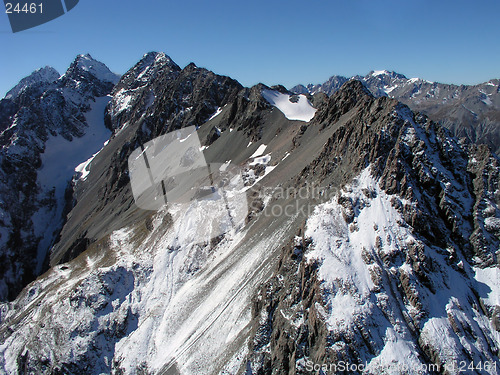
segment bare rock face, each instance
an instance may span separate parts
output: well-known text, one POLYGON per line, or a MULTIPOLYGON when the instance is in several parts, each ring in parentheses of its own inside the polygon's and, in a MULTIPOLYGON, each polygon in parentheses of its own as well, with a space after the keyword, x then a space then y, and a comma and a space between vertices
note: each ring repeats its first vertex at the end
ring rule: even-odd
POLYGON ((309 244, 304 241, 302 229, 293 240, 282 249, 282 254, 275 274, 268 282, 264 284, 254 298, 252 312, 254 328, 252 339, 249 344, 251 353, 247 359, 252 372, 258 374, 270 374, 274 373, 293 374, 299 374, 306 373, 304 368, 297 368, 297 362, 307 357, 318 363, 327 360, 332 360, 336 357, 335 353, 328 349, 328 330, 315 307, 322 302, 322 294, 319 281, 316 276, 317 264, 305 262, 304 252, 309 244))

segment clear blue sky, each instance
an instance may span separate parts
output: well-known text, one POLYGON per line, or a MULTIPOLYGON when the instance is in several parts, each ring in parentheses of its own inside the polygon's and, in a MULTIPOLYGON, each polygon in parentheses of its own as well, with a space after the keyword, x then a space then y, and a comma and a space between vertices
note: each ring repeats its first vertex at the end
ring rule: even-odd
POLYGON ((280 83, 288 87, 301 83, 321 83, 334 74, 350 76, 380 69, 395 70, 408 76, 443 82, 472 84, 500 77, 500 0, 465 1, 461 0, 301 0, 230 0, 186 0, 182 1, 162 0, 80 0, 79 4, 64 16, 36 28, 15 34, 11 30, 5 13, 0 14, 0 98, 22 78, 37 68, 47 65, 53 66, 62 74, 77 54, 87 52, 110 67, 112 71, 122 74, 131 67, 148 51, 164 51, 182 67, 192 61, 217 73, 231 76, 247 86, 262 82, 270 85, 280 83))

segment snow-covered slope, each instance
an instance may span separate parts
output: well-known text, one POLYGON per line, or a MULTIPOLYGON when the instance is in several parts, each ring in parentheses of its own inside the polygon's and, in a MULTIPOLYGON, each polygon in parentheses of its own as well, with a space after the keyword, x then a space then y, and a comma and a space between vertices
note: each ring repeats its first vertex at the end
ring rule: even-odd
POLYGON ((91 166, 91 160, 102 148, 111 135, 111 131, 104 126, 104 110, 111 97, 107 96, 97 98, 90 104, 90 111, 84 114, 88 127, 82 136, 68 140, 59 135, 49 137, 45 143, 45 151, 40 155, 41 165, 37 172, 37 184, 41 189, 40 197, 50 191, 55 201, 51 206, 52 213, 47 216, 47 207, 43 207, 32 215, 35 236, 41 238, 38 249, 36 274, 41 272, 43 264, 46 260, 47 253, 64 221, 63 213, 66 203, 66 191, 76 172, 81 173, 81 179, 88 173, 91 166), (77 170, 82 163, 86 165, 81 170, 77 170))
MULTIPOLYGON (((477 306, 470 303, 478 293, 481 301, 492 309, 499 303, 489 299, 484 290, 498 290, 498 268, 494 266, 480 270, 477 278, 465 259, 461 259, 462 268, 453 269, 441 255, 439 248, 427 245, 412 233, 412 228, 402 225, 404 219, 394 203, 400 198, 385 193, 371 175, 371 168, 367 168, 348 186, 334 200, 319 207, 308 221, 305 236, 312 240, 311 251, 306 254, 308 262, 319 262, 318 276, 322 282, 326 305, 317 308, 333 336, 347 336, 362 326, 366 331, 374 354, 361 353, 361 362, 369 373, 399 373, 405 369, 431 369, 419 347, 430 347, 439 359, 441 369, 446 365, 460 367, 460 363, 491 364, 488 374, 497 374, 494 365, 499 358, 487 348, 500 347, 500 334, 477 306), (388 263, 388 259, 400 257, 409 249, 416 247, 433 261, 435 270, 426 282, 433 286, 430 290, 416 282, 418 274, 409 258, 388 263), (406 299, 394 300, 391 294, 400 287, 397 283, 402 283, 407 290, 406 299), (350 225, 344 219, 348 201, 353 202, 354 219, 350 225), (474 333, 475 339, 469 342, 460 331, 465 327, 474 333), (420 336, 418 345, 414 341, 415 322, 420 336), (464 346, 469 354, 463 355, 464 346), (487 277, 496 273, 497 277, 487 277)), ((412 203, 401 201, 403 205, 412 203)))

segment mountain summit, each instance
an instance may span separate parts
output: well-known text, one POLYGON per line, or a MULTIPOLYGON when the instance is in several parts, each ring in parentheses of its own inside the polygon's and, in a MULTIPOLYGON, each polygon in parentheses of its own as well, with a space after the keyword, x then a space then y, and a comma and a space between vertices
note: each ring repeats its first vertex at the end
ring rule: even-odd
POLYGON ((6 94, 5 99, 13 99, 17 97, 22 92, 32 86, 41 83, 52 83, 58 79, 60 75, 54 68, 48 66, 38 69, 28 76, 24 78, 13 88, 6 94))

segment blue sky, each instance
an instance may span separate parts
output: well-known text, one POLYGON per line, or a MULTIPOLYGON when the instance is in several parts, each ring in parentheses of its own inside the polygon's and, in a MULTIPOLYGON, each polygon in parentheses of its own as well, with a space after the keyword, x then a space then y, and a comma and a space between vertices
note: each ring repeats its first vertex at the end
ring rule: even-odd
POLYGON ((394 70, 408 76, 443 82, 472 84, 500 77, 500 28, 498 22, 500 0, 465 1, 433 0, 301 0, 250 0, 246 1, 192 0, 177 1, 165 0, 81 0, 74 9, 58 19, 29 30, 12 34, 6 13, 0 14, 0 98, 22 78, 40 66, 51 65, 62 74, 77 54, 87 52, 110 67, 114 72, 122 74, 131 67, 148 51, 163 51, 182 67, 192 61, 217 73, 231 76, 247 86, 262 82, 270 85, 280 83, 288 87, 301 83, 321 83, 334 74, 349 76, 382 69, 394 70))

